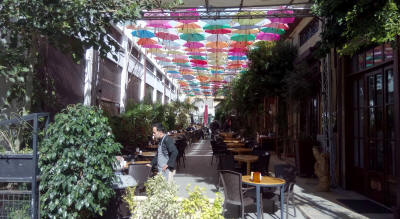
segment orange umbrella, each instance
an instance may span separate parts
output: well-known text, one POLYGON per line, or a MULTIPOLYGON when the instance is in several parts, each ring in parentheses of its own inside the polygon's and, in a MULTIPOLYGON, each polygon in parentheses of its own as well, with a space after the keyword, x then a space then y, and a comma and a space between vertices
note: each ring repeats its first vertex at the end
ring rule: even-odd
POLYGON ((206 44, 206 47, 211 48, 219 49, 228 47, 228 44, 225 42, 210 42, 206 44))
POLYGON ((203 48, 185 48, 184 50, 188 52, 203 52, 206 50, 203 48))
POLYGON ((149 38, 142 38, 138 40, 137 43, 139 45, 146 45, 157 44, 157 43, 156 41, 149 38))
POLYGON ((233 30, 232 33, 241 34, 256 34, 260 31, 257 29, 242 29, 244 30, 236 29, 238 30, 233 30))
POLYGON ((182 74, 193 74, 194 72, 192 70, 188 69, 181 69, 179 72, 182 74))
POLYGON ((200 75, 196 77, 200 82, 207 82, 209 79, 209 77, 202 75, 200 75))
POLYGON ((230 45, 231 48, 241 48, 246 47, 252 44, 252 42, 244 41, 240 41, 242 42, 235 42, 230 45))
POLYGON ((181 87, 184 87, 189 85, 187 83, 183 81, 180 81, 178 82, 181 87))
POLYGON ((175 58, 171 61, 177 63, 186 63, 189 61, 187 59, 183 59, 175 58))

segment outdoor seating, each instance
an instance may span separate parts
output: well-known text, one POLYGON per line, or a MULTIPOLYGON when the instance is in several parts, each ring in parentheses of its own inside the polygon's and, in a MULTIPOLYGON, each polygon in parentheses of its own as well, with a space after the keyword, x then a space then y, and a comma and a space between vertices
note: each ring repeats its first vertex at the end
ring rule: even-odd
POLYGON ((215 141, 211 141, 211 145, 213 154, 212 157, 211 162, 211 166, 213 163, 214 157, 218 157, 217 158, 221 155, 226 154, 226 147, 222 146, 224 145, 219 144, 215 141))
POLYGON ((224 205, 224 209, 226 209, 226 204, 236 205, 240 207, 241 218, 244 218, 245 207, 252 205, 256 205, 256 200, 253 194, 248 193, 255 188, 254 187, 244 188, 242 186, 242 174, 233 171, 227 170, 221 170, 219 174, 223 185, 224 191, 224 198, 225 196, 224 205))
MULTIPOLYGON (((289 206, 289 202, 291 202, 291 204, 294 210, 294 215, 292 216, 296 217, 296 211, 294 199, 294 193, 293 189, 296 182, 296 175, 297 171, 295 167, 291 165, 287 164, 278 164, 280 165, 275 165, 274 169, 276 178, 280 178, 285 179, 286 183, 284 187, 284 200, 286 203, 286 218, 288 218, 289 206)), ((271 190, 267 191, 268 190, 263 190, 263 196, 264 198, 272 200, 272 205, 274 210, 275 206, 275 201, 279 201, 280 200, 280 196, 278 191, 271 190)))
POLYGON ((187 145, 186 139, 182 139, 177 139, 175 143, 176 146, 178 150, 177 163, 178 168, 182 163, 185 168, 185 152, 187 145))
POLYGON ((129 169, 128 174, 134 178, 136 180, 137 184, 136 191, 134 192, 140 194, 143 192, 144 188, 144 183, 146 182, 150 175, 151 167, 150 167, 146 165, 138 164, 140 165, 134 164, 133 165, 129 165, 129 169))

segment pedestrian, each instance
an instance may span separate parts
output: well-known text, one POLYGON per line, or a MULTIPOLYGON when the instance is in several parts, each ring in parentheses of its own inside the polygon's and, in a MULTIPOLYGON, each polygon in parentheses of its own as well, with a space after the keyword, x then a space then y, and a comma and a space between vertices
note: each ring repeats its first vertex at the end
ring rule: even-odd
POLYGON ((156 155, 153 159, 151 165, 153 167, 157 167, 158 173, 163 175, 168 182, 171 182, 175 173, 176 160, 178 153, 177 147, 176 147, 172 138, 165 134, 164 130, 160 123, 158 123, 153 125, 153 135, 159 142, 157 151, 156 155))

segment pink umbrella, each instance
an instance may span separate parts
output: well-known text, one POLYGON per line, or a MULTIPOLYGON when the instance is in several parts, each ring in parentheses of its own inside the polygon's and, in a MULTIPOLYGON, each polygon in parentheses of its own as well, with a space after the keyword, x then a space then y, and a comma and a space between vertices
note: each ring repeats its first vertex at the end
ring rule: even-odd
POLYGON ((188 52, 187 55, 202 56, 208 55, 206 53, 196 52, 188 52))
POLYGON ((193 48, 199 48, 204 47, 204 44, 203 43, 195 42, 188 42, 183 45, 184 47, 193 48))
POLYGON ((276 41, 280 39, 280 35, 279 34, 269 33, 260 32, 257 36, 256 38, 259 40, 270 41, 276 41))
MULTIPOLYGON (((282 18, 276 17, 269 17, 271 18, 268 18, 273 24, 274 22, 279 23, 293 23, 295 19, 295 17, 286 17, 282 18)), ((268 11, 267 14, 268 15, 272 16, 270 15, 283 14, 292 14, 294 13, 293 10, 275 10, 273 11, 268 11)), ((285 9, 285 7, 281 7, 281 9, 285 9)))
POLYGON ((164 28, 166 29, 171 28, 173 27, 169 24, 167 23, 170 21, 166 20, 147 20, 149 21, 145 21, 147 22, 146 27, 164 28))
POLYGON ((195 67, 207 67, 207 64, 204 64, 192 63, 192 66, 195 67))
POLYGON ((147 45, 142 45, 143 48, 162 48, 162 46, 155 44, 145 44, 147 45))
POLYGON ((245 52, 229 52, 228 55, 233 56, 243 56, 248 54, 245 52))
POLYGON ((155 33, 155 36, 161 39, 167 40, 171 40, 171 41, 179 39, 179 37, 177 35, 169 33, 162 32, 159 32, 155 33))
POLYGON ((229 49, 229 52, 245 52, 249 50, 245 47, 246 48, 233 48, 229 49))
MULTIPOLYGON (((199 13, 197 13, 195 8, 193 9, 187 9, 183 11, 173 12, 170 13, 171 16, 181 17, 188 16, 199 16, 199 13)), ((175 20, 182 23, 191 23, 196 22, 199 20, 175 20)))

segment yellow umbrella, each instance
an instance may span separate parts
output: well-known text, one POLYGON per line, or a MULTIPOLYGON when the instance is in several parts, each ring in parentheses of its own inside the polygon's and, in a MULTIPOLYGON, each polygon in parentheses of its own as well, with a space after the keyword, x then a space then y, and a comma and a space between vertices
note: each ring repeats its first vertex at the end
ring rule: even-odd
POLYGON ((176 26, 176 29, 200 29, 201 27, 201 26, 195 23, 189 23, 185 24, 181 24, 176 26))
MULTIPOLYGON (((261 18, 253 19, 244 18, 241 18, 239 17, 235 19, 232 20, 236 22, 237 22, 241 25, 254 25, 259 22, 265 19, 261 18)), ((264 11, 244 11, 236 13, 238 14, 236 15, 240 16, 244 16, 259 15, 266 15, 264 11)))
POLYGON ((204 31, 201 29, 197 29, 198 28, 194 29, 177 29, 177 32, 182 33, 201 33, 204 31))
POLYGON ((171 50, 167 51, 167 54, 182 55, 184 55, 184 53, 180 51, 174 50, 171 50))
POLYGON ((241 30, 239 29, 237 30, 233 30, 232 33, 241 34, 257 34, 259 31, 259 29, 245 29, 241 30))
POLYGON ((160 53, 160 54, 165 52, 165 51, 158 48, 150 48, 146 50, 148 53, 160 53))

